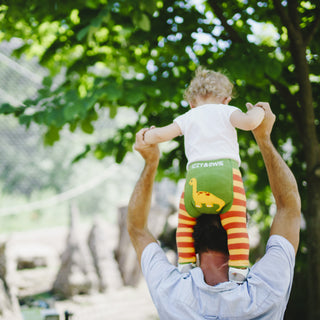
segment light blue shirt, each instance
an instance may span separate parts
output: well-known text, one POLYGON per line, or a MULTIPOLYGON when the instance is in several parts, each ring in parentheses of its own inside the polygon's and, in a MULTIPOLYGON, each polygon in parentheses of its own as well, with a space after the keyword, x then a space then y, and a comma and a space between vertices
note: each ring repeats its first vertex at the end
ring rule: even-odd
POLYGON ((188 273, 181 274, 176 267, 169 263, 165 254, 157 243, 151 243, 144 249, 141 262, 143 274, 146 280, 152 298, 161 320, 172 320, 233 319, 267 319, 274 320, 283 319, 284 314, 291 290, 294 272, 295 256, 294 248, 289 241, 278 235, 272 235, 267 242, 266 254, 250 269, 247 280, 241 285, 229 281, 212 286, 205 283, 201 268, 194 268, 188 273))

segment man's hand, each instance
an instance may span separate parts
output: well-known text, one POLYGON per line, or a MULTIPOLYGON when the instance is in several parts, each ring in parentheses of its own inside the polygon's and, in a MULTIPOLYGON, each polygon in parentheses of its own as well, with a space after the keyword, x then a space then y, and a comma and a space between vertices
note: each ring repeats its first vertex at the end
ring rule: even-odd
POLYGON ((151 145, 144 142, 144 136, 145 132, 149 130, 153 128, 154 127, 149 128, 144 128, 139 131, 136 135, 136 140, 134 145, 134 149, 139 152, 144 159, 147 165, 148 164, 154 162, 157 166, 159 161, 160 155, 160 153, 158 145, 156 144, 151 145))
MULTIPOLYGON (((265 116, 263 120, 259 126, 255 129, 252 131, 256 140, 258 141, 260 139, 270 138, 271 133, 276 117, 273 113, 268 102, 259 102, 254 106, 257 107, 261 107, 265 112, 265 116)), ((251 103, 247 103, 246 105, 248 109, 249 110, 254 107, 251 103)))

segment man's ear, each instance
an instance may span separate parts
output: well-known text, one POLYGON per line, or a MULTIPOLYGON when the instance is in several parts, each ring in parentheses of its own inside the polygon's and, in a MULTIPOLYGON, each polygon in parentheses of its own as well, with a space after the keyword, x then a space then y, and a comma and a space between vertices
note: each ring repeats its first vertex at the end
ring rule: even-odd
POLYGON ((232 99, 231 97, 225 97, 222 101, 222 103, 228 105, 229 103, 232 99))

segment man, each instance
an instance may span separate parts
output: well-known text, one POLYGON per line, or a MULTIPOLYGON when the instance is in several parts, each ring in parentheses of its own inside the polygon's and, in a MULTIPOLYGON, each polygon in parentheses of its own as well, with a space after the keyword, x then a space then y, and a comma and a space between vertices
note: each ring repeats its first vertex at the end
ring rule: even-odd
POLYGON ((277 206, 277 211, 273 221, 265 255, 252 267, 245 282, 241 285, 228 280, 228 253, 223 243, 226 239, 221 226, 216 218, 205 215, 199 219, 194 233, 195 247, 199 254, 200 267, 192 269, 189 273, 180 273, 177 268, 169 263, 164 253, 148 229, 147 224, 151 201, 153 183, 159 160, 159 150, 157 145, 146 145, 143 141, 143 135, 146 129, 142 129, 137 133, 135 148, 141 154, 145 161, 145 167, 136 185, 130 200, 127 219, 128 225, 128 230, 139 260, 153 300, 161 320, 186 319, 282 319, 284 314, 290 293, 293 278, 295 257, 299 242, 300 218, 300 199, 295 179, 292 173, 274 147, 270 137, 275 118, 268 103, 258 103, 265 111, 265 117, 260 126, 253 131, 254 136, 260 148, 266 167, 270 184, 277 206))

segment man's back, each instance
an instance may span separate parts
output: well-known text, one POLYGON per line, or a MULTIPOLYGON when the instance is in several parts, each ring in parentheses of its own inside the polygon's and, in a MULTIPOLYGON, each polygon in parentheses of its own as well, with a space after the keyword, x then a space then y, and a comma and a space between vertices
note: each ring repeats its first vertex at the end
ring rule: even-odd
POLYGON ((289 298, 293 277, 295 254, 293 246, 284 238, 280 236, 272 236, 268 242, 266 255, 251 268, 247 281, 240 285, 229 281, 213 286, 208 285, 204 280, 204 276, 201 268, 195 268, 188 273, 182 274, 172 265, 168 262, 162 249, 155 243, 150 244, 143 253, 141 262, 144 275, 154 302, 158 310, 161 320, 182 319, 263 319, 282 319, 289 298))

